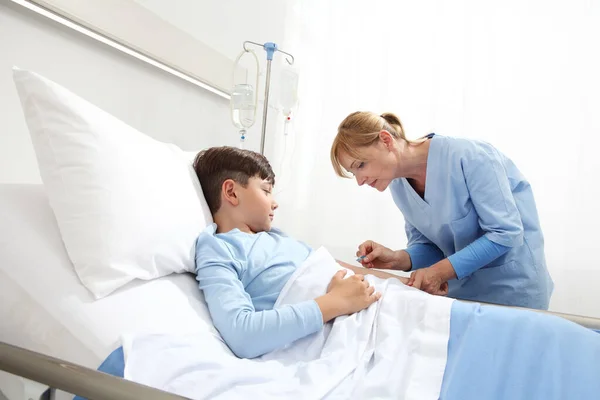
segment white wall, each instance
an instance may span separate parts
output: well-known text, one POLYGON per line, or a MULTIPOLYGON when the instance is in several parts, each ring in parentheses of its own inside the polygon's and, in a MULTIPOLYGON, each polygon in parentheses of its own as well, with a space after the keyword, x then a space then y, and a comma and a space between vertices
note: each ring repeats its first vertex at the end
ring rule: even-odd
MULTIPOLYGON (((0 182, 40 182, 36 161, 11 76, 12 65, 35 71, 55 81, 145 133, 160 140, 174 143, 188 151, 214 145, 239 145, 239 134, 230 121, 228 101, 86 37, 36 15, 8 2, 0 2, 0 11, 0 122, 0 182)), ((261 43, 270 41, 282 44, 285 28, 286 2, 270 0, 258 3, 253 2, 176 0, 168 2, 157 0, 135 0, 141 5, 233 60, 242 49, 242 41, 249 40, 261 43), (269 24, 256 24, 258 17, 272 17, 269 24)), ((256 122, 247 135, 246 147, 255 150, 259 149, 262 112, 262 102, 258 110, 256 122)), ((276 103, 278 85, 274 82, 271 94, 269 129, 273 130, 279 121, 276 103)), ((261 82, 259 86, 259 98, 263 98, 265 71, 265 51, 257 49, 261 64, 261 82)), ((274 76, 284 59, 277 56, 273 65, 274 76)), ((274 142, 271 137, 266 140, 267 153, 273 153, 274 142)))
MULTIPOLYGON (((188 33, 174 26, 163 18, 139 4, 134 0, 85 1, 75 0, 33 0, 31 2, 59 15, 66 15, 72 21, 95 32, 101 32, 104 36, 115 40, 141 52, 205 83, 209 84, 211 88, 229 93, 232 87, 231 74, 234 60, 209 46, 201 39, 196 39, 188 33)), ((20 2, 23 0, 10 0, 20 2)))
MULTIPOLYGON (((228 57, 235 59, 243 49, 243 41, 252 41, 258 43, 275 42, 282 49, 294 54, 294 49, 287 46, 288 26, 288 15, 293 2, 274 0, 248 1, 228 0, 213 1, 207 0, 200 1, 195 0, 133 0, 164 18, 167 21, 207 44, 228 57)), ((281 136, 283 116, 278 110, 278 74, 284 64, 284 56, 278 52, 273 60, 267 134, 265 152, 273 163, 275 168, 280 165, 280 154, 282 150, 281 136)), ((252 141, 247 148, 258 151, 260 146, 251 143, 260 143, 266 68, 266 52, 257 46, 249 46, 255 50, 260 62, 260 80, 258 90, 260 102, 255 123, 247 135, 252 141)), ((255 79, 254 72, 255 68, 251 57, 245 56, 241 59, 243 66, 247 67, 251 76, 250 82, 254 85, 255 79)), ((237 130, 229 123, 225 129, 237 141, 237 130)))
MULTIPOLYGON (((237 143, 235 135, 226 135, 231 128, 228 101, 124 54, 9 3, 0 2, 0 95, 0 182, 40 182, 34 153, 20 107, 19 100, 12 79, 12 65, 32 70, 53 80, 145 133, 160 140, 174 143, 186 150, 193 150, 207 146, 237 143)), ((256 145, 256 138, 252 139, 251 145, 256 145)))
MULTIPOLYGON (((135 0, 233 59, 240 52, 242 41, 275 42, 296 55, 301 74, 301 100, 294 150, 282 175, 280 165, 282 153, 281 126, 276 110, 271 111, 266 150, 278 174, 281 207, 277 219, 283 228, 314 245, 327 245, 337 257, 350 261, 359 241, 373 238, 398 249, 405 245, 403 220, 387 193, 381 194, 334 177, 327 155, 336 125, 348 112, 358 109, 398 112, 402 117, 412 138, 432 130, 445 134, 476 137, 492 141, 515 160, 533 184, 547 243, 548 263, 557 287, 550 307, 554 310, 600 317, 600 263, 594 258, 600 215, 599 159, 595 154, 600 135, 597 111, 600 107, 597 47, 599 10, 597 4, 583 0, 568 3, 527 1, 528 6, 515 1, 494 7, 471 1, 460 1, 450 7, 434 0, 416 3, 378 1, 371 9, 358 2, 280 1, 242 2, 237 1, 135 0), (353 9, 371 25, 350 30, 349 18, 339 12, 353 9), (394 15, 411 16, 391 23, 380 23, 392 10, 383 3, 398 7, 394 15), (394 81, 401 91, 374 79, 395 70, 394 81), (386 53, 392 45, 400 46, 396 53, 386 53)), ((153 137, 176 143, 189 150, 212 145, 237 144, 238 135, 229 120, 228 102, 83 37, 0 3, 0 182, 38 182, 34 156, 10 74, 13 63, 48 76, 153 137)), ((258 149, 260 114, 249 135, 249 148, 258 149)), ((282 57, 275 58, 275 71, 282 65, 282 57)))
POLYGON ((328 153, 338 125, 345 116, 355 110, 392 111, 400 116, 411 139, 433 131, 439 134, 488 140, 513 159, 532 184, 546 240, 547 264, 557 286, 550 305, 553 310, 600 317, 600 264, 595 253, 598 238, 600 191, 600 159, 596 153, 600 140, 600 52, 600 3, 583 0, 563 1, 516 0, 500 2, 426 0, 418 1, 378 0, 367 6, 361 0, 297 1, 287 24, 294 37, 289 40, 301 64, 301 99, 304 105, 297 140, 294 179, 297 184, 284 205, 293 209, 287 215, 282 211, 286 224, 296 235, 316 245, 326 245, 340 258, 351 260, 358 244, 365 239, 373 239, 395 248, 403 248, 406 244, 402 218, 388 193, 378 193, 370 188, 358 188, 355 182, 341 180, 334 176, 328 153))
MULTIPOLYGON (((402 218, 388 193, 381 194, 334 177, 327 153, 337 124, 348 113, 357 109, 398 112, 412 138, 433 131, 447 135, 466 136, 490 141, 511 156, 533 184, 545 236, 548 265, 557 286, 550 306, 553 310, 600 317, 600 292, 594 288, 600 280, 600 264, 593 257, 600 215, 594 206, 600 202, 600 184, 596 184, 600 160, 594 153, 600 138, 600 123, 593 110, 600 108, 599 57, 589 49, 598 48, 598 4, 582 0, 571 2, 529 0, 490 4, 467 0, 450 3, 434 0, 419 2, 379 0, 367 7, 360 1, 280 1, 242 2, 231 0, 216 2, 184 0, 136 0, 173 24, 204 40, 232 58, 238 54, 245 39, 259 42, 274 41, 295 55, 301 76, 300 109, 296 119, 293 154, 287 153, 286 168, 281 168, 283 149, 279 118, 271 111, 266 152, 277 170, 280 207, 276 222, 295 236, 316 246, 325 245, 338 257, 350 262, 357 246, 362 240, 374 239, 400 249, 406 244, 402 218)), ((250 135, 258 134, 259 120, 250 135)))
POLYGON ((286 18, 290 2, 274 0, 249 1, 227 0, 214 1, 206 0, 171 0, 167 2, 160 0, 134 0, 163 18, 167 21, 209 45, 216 50, 233 59, 243 50, 242 43, 247 40, 259 43, 270 42, 281 43, 284 39, 286 24, 286 18))

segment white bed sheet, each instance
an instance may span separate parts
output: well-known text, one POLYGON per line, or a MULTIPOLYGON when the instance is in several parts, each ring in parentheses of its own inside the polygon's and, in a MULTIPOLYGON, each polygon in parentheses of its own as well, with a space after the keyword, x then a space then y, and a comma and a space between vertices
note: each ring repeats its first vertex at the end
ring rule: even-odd
POLYGON ((134 282, 103 299, 95 301, 92 296, 79 281, 65 251, 57 226, 41 185, 0 185, 0 322, 0 340, 95 369, 118 345, 121 334, 139 332, 188 332, 202 330, 216 331, 211 322, 207 308, 193 276, 189 274, 173 275, 147 282, 134 282))

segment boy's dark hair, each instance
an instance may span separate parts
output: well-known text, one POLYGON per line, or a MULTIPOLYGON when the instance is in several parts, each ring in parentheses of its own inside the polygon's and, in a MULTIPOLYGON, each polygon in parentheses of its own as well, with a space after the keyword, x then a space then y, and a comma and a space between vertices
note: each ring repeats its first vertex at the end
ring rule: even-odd
POLYGON ((203 193, 208 204, 210 210, 213 215, 221 208, 221 191, 223 183, 226 179, 231 179, 245 187, 248 183, 249 179, 253 177, 260 177, 260 179, 267 180, 273 185, 275 184, 275 176, 267 158, 257 152, 226 146, 214 147, 199 152, 194 161, 193 166, 202 188, 203 193))

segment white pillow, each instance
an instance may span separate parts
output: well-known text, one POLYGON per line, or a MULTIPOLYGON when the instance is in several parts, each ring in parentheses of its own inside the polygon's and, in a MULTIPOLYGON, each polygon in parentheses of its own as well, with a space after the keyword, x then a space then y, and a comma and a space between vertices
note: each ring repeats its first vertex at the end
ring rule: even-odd
POLYGON ((199 232, 213 221, 187 154, 174 145, 162 143, 145 135, 58 85, 34 73, 14 68, 13 76, 33 143, 43 183, 58 224, 65 247, 81 282, 98 298, 102 298, 135 278, 149 280, 170 274, 194 270, 194 258, 195 242, 199 232))
POLYGON ((67 254, 44 188, 42 184, 0 184, 0 341, 19 346, 95 369, 120 342, 121 335, 129 333, 179 333, 210 331, 218 336, 202 294, 192 274, 173 274, 147 282, 138 280, 132 281, 105 298, 95 301, 91 293, 80 283, 67 254))

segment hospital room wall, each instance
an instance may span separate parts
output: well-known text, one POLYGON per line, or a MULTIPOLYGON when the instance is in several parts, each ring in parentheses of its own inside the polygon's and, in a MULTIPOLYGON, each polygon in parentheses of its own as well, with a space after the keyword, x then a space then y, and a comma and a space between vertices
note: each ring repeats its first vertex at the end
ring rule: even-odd
MULTIPOLYGON (((120 119, 150 136, 162 141, 174 143, 189 151, 215 145, 237 145, 238 137, 230 121, 229 104, 227 100, 122 53, 10 3, 3 1, 0 5, 0 110, 0 183, 38 183, 40 179, 34 152, 21 109, 13 81, 11 68, 15 65, 21 68, 32 70, 53 80, 120 119)), ((203 2, 216 6, 203 14, 207 19, 222 20, 224 10, 214 2, 203 2)), ((222 36, 213 34, 201 38, 215 49, 224 44, 218 40, 222 36)), ((229 41, 241 48, 240 38, 252 39, 253 35, 245 31, 229 41)), ((251 134, 247 143, 250 148, 258 148, 259 135, 251 134)), ((233 60, 234 48, 232 43, 226 52, 233 60)))
MULTIPOLYGON (((220 1, 202 0, 172 0, 168 2, 161 0, 133 0, 160 16, 165 20, 209 45, 231 59, 235 59, 243 49, 243 41, 252 41, 256 43, 275 42, 283 50, 297 56, 295 49, 290 46, 290 22, 297 1, 264 0, 252 1, 224 0, 220 1)), ((272 73, 270 83, 269 105, 265 153, 269 158, 278 176, 282 176, 281 169, 289 170, 289 165, 284 164, 284 156, 292 150, 291 141, 286 142, 283 137, 283 128, 284 116, 279 102, 280 74, 285 68, 289 68, 282 53, 276 53, 272 62, 272 73), (287 144, 288 152, 284 152, 287 144)), ((246 135, 253 141, 246 148, 259 151, 266 72, 266 52, 259 47, 250 45, 250 49, 255 51, 260 63, 258 94, 259 103, 255 122, 246 135)), ((245 56, 240 59, 241 65, 248 69, 248 82, 254 85, 255 79, 255 64, 251 57, 245 56)), ((229 124, 226 135, 238 138, 236 130, 229 124)), ((242 82, 243 77, 236 74, 235 83, 242 82)), ((296 65, 307 62, 296 57, 296 65)))
MULTIPOLYGON (((0 7, 0 73, 0 113, 0 183, 13 182, 40 182, 35 155, 22 114, 10 71, 14 65, 35 71, 55 81, 120 119, 156 139, 177 144, 185 150, 194 150, 215 145, 238 145, 239 139, 236 129, 231 125, 228 101, 180 79, 23 9, 18 6, 1 2, 0 7)), ((282 43, 285 26, 286 3, 272 0, 258 3, 226 1, 204 1, 176 0, 168 2, 149 0, 134 0, 172 24, 190 34, 233 60, 241 52, 243 40, 282 43), (270 24, 256 24, 255 21, 266 16, 272 17, 270 24)), ((259 105, 256 122, 247 135, 246 148, 259 150, 262 106, 259 105)), ((277 83, 273 82, 269 129, 274 130, 281 129, 276 105, 277 83)), ((264 51, 257 49, 261 64, 260 83, 264 85, 265 73, 264 51)), ((275 57, 273 72, 277 72, 284 58, 275 57)), ((266 147, 271 151, 277 142, 266 140, 266 147)), ((249 59, 244 58, 243 65, 248 66, 249 59)), ((259 89, 259 101, 263 98, 263 92, 259 89)))
MULTIPOLYGON (((495 24, 489 24, 491 10, 470 1, 456 2, 452 11, 438 7, 433 0, 418 3, 395 2, 403 15, 414 15, 400 24, 379 24, 355 30, 344 13, 360 10, 362 21, 381 21, 382 15, 392 13, 378 2, 370 9, 353 0, 333 12, 334 3, 316 1, 288 2, 275 1, 253 2, 172 0, 135 0, 229 56, 236 57, 244 40, 277 42, 295 55, 301 72, 300 107, 294 127, 293 151, 281 170, 282 142, 278 120, 271 118, 266 150, 278 173, 278 225, 315 246, 326 245, 337 257, 351 262, 357 243, 371 238, 398 249, 406 244, 401 216, 388 193, 381 194, 335 177, 328 161, 328 151, 336 125, 352 109, 399 112, 411 138, 427 132, 488 139, 512 157, 532 182, 546 238, 548 264, 557 285, 551 309, 600 317, 599 264, 595 256, 596 226, 600 225, 598 173, 600 158, 593 156, 598 144, 599 120, 589 110, 600 109, 598 80, 588 80, 599 67, 597 58, 585 56, 586 38, 597 37, 598 6, 585 10, 584 0, 569 4, 573 12, 565 12, 554 2, 532 27, 544 27, 537 32, 522 30, 529 25, 520 12, 499 13, 495 24), (522 60, 489 57, 489 40, 502 51, 516 45, 522 60), (485 24, 496 26, 495 34, 472 35, 485 24), (382 40, 361 41, 365 30, 381 34, 382 40), (497 26, 502 16, 509 29, 504 41, 497 26), (484 18, 464 20, 470 6, 484 18), (264 16, 270 16, 269 24, 256 23, 264 16), (587 20, 580 20, 578 12, 587 12, 587 20), (395 44, 402 49, 389 52, 395 44), (518 77, 519 67, 527 72, 518 77), (405 38, 399 45, 392 40, 405 38), (500 93, 497 103, 490 101, 500 93)), ((229 120, 227 101, 43 19, 0 3, 0 121, 0 182, 39 182, 35 158, 9 70, 15 64, 50 77, 152 137, 177 144, 187 150, 238 142, 229 120)), ((257 150, 260 121, 251 130, 249 147, 257 150)))
POLYGON ((511 1, 498 3, 463 0, 449 3, 441 0, 427 0, 419 2, 379 0, 366 7, 362 1, 327 2, 304 0, 294 8, 288 26, 295 35, 287 39, 302 64, 300 96, 302 109, 298 121, 292 185, 282 195, 278 220, 296 235, 314 245, 325 245, 339 258, 352 262, 358 243, 371 238, 397 249, 406 245, 403 220, 388 192, 380 193, 368 187, 357 187, 356 182, 335 177, 329 159, 329 149, 339 123, 350 112, 358 110, 391 111, 399 115, 410 139, 431 133, 488 140, 511 157, 532 184, 545 237, 547 263, 556 285, 551 304, 552 310, 600 317, 600 261, 597 256, 600 194, 600 157, 596 155, 600 139, 600 75, 600 60, 597 51, 600 34, 600 8, 598 3, 581 0, 570 2, 511 1))
POLYGON ((551 305, 552 310, 600 316, 600 294, 594 287, 600 280, 600 262, 594 261, 595 233, 593 227, 600 224, 600 212, 591 211, 600 200, 600 185, 594 183, 600 168, 600 159, 593 155, 600 125, 592 110, 600 105, 600 83, 594 72, 599 61, 583 51, 598 34, 598 9, 583 0, 570 3, 528 1, 486 5, 470 0, 447 3, 436 0, 418 2, 380 0, 367 7, 359 0, 322 2, 318 0, 249 2, 176 0, 168 4, 159 0, 135 0, 198 38, 210 37, 212 31, 228 32, 210 40, 225 54, 233 58, 239 53, 242 40, 274 41, 294 54, 300 75, 300 103, 294 119, 293 136, 284 141, 275 111, 271 110, 266 151, 278 174, 276 192, 280 205, 276 220, 277 225, 314 246, 324 245, 338 258, 351 262, 358 242, 371 238, 400 249, 406 244, 402 218, 388 193, 380 193, 334 177, 327 153, 337 124, 350 110, 361 109, 398 112, 411 138, 433 131, 443 134, 489 140, 512 157, 532 183, 546 238, 546 255, 556 286, 551 305), (412 15, 400 23, 382 21, 383 15, 412 15), (256 23, 259 15, 269 17, 269 23, 256 23), (359 30, 350 21, 363 21, 359 30), (216 20, 215 14, 228 17, 216 20))

